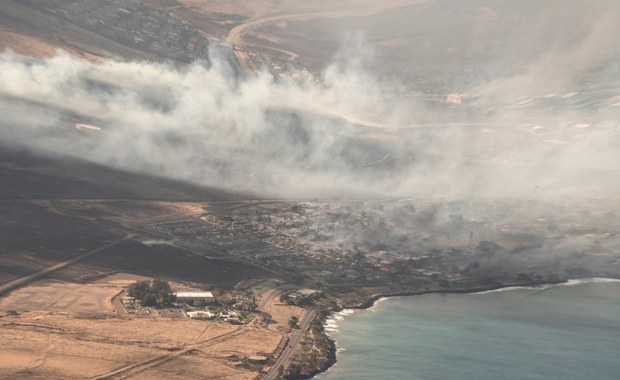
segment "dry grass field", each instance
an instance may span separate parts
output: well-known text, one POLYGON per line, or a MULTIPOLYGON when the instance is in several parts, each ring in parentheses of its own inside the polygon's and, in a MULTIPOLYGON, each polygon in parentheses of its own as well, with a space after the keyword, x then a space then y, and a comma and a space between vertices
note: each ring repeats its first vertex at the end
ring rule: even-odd
MULTIPOLYGON (((284 334, 255 325, 237 326, 224 323, 183 319, 169 319, 156 316, 120 316, 112 312, 110 299, 128 284, 144 277, 122 274, 117 274, 90 284, 76 284, 49 280, 38 282, 16 291, 0 300, 0 338, 4 344, 0 348, 0 378, 128 378, 174 378, 181 379, 204 378, 253 379, 269 368, 264 359, 274 356, 284 334)), ((287 323, 288 313, 282 314, 275 309, 278 325, 287 323)))
POLYGON ((274 353, 281 339, 280 334, 264 329, 213 322, 186 320, 179 321, 153 317, 111 317, 99 319, 82 318, 66 312, 23 312, 16 316, 3 313, 0 319, 0 334, 3 344, 0 348, 0 378, 86 378, 135 376, 139 378, 218 378, 223 375, 231 379, 254 379, 262 368, 260 364, 252 367, 245 364, 250 358, 274 353))
POLYGON ((26 287, 19 289, 0 299, 0 311, 51 311, 66 312, 78 315, 86 316, 100 314, 112 314, 114 311, 111 303, 111 299, 134 281, 146 279, 146 277, 126 274, 116 274, 89 284, 80 284, 54 280, 44 280, 36 282, 26 287))

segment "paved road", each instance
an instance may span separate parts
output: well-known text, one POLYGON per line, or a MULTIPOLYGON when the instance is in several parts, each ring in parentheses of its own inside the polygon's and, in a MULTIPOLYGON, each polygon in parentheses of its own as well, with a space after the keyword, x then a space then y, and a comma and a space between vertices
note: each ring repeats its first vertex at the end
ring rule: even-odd
POLYGON ((278 377, 280 368, 286 364, 291 357, 305 333, 306 333, 314 316, 316 309, 312 308, 307 310, 305 315, 299 328, 292 331, 288 344, 276 362, 262 379, 263 380, 273 380, 278 377))
POLYGON ((257 309, 262 310, 264 311, 267 307, 271 305, 277 296, 282 294, 284 290, 277 289, 273 289, 267 297, 263 300, 260 303, 257 307, 257 309))
POLYGON ((126 236, 126 237, 119 239, 100 247, 68 260, 58 263, 31 274, 17 278, 4 284, 0 285, 0 296, 4 295, 14 290, 31 283, 44 277, 47 275, 94 255, 112 247, 133 236, 131 235, 126 236))

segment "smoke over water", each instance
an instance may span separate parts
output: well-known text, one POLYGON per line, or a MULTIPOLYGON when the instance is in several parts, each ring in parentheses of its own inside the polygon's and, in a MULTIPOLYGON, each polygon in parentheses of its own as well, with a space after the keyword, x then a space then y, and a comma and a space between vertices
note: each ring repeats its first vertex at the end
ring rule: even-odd
POLYGON ((324 70, 319 81, 274 80, 267 72, 239 79, 215 51, 210 67, 200 62, 181 67, 165 64, 106 60, 95 62, 80 60, 61 52, 52 58, 38 59, 6 52, 0 55, 0 141, 6 146, 20 146, 50 154, 67 155, 127 170, 150 173, 226 189, 246 191, 265 196, 293 198, 322 197, 404 197, 425 196, 559 199, 566 196, 590 199, 607 199, 620 190, 620 149, 618 121, 620 98, 609 85, 610 76, 620 80, 619 69, 598 59, 580 65, 569 81, 553 81, 548 90, 534 77, 546 69, 547 56, 515 74, 499 76, 462 88, 456 102, 447 102, 446 94, 403 98, 396 83, 375 77, 364 69, 364 53, 348 51, 324 70))

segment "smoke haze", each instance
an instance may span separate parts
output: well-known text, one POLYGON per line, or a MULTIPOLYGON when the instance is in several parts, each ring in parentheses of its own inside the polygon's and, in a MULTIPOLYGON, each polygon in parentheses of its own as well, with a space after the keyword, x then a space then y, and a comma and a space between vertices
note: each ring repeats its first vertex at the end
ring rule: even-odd
MULTIPOLYGON (((607 7, 618 8, 615 2, 600 2, 600 7, 590 7, 583 20, 575 25, 580 37, 568 41, 559 32, 531 48, 537 51, 546 50, 534 59, 501 72, 487 71, 484 79, 454 88, 462 103, 446 104, 444 93, 436 94, 431 102, 423 96, 403 98, 398 81, 371 74, 367 68, 377 63, 372 49, 358 39, 350 40, 316 81, 276 80, 265 72, 239 78, 215 50, 209 65, 198 61, 185 67, 150 62, 84 61, 61 52, 49 59, 39 59, 6 52, 0 55, 0 142, 10 146, 20 146, 50 154, 67 155, 132 171, 149 173, 269 197, 299 198, 322 197, 404 197, 429 196, 562 200, 569 197, 610 201, 620 189, 618 120, 620 100, 613 83, 620 79, 620 68, 610 60, 618 54, 613 41, 617 27, 607 7), (102 129, 75 128, 77 122, 102 129)), ((533 42, 538 35, 517 30, 511 38, 533 42)), ((503 59, 520 51, 507 49, 503 59)), ((530 21, 539 25, 540 17, 530 21)))

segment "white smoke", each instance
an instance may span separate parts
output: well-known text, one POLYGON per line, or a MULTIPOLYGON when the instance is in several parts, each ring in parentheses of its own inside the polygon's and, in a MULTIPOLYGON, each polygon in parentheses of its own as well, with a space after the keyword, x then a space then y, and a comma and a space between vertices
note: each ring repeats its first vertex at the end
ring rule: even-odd
MULTIPOLYGON (((601 106, 550 111, 542 106, 520 111, 517 103, 528 93, 540 100, 542 94, 553 91, 557 100, 574 88, 574 75, 590 68, 593 60, 579 59, 580 45, 589 54, 600 49, 599 40, 589 37, 562 53, 581 65, 547 82, 541 79, 545 70, 555 66, 561 54, 546 54, 515 76, 483 82, 463 98, 471 103, 431 110, 422 100, 399 101, 394 85, 365 71, 364 45, 342 54, 324 70, 321 81, 275 80, 266 72, 240 79, 214 51, 211 67, 199 62, 181 67, 161 63, 106 60, 95 62, 80 60, 61 52, 49 59, 37 59, 7 52, 0 55, 0 141, 6 145, 19 145, 48 153, 76 157, 132 171, 151 173, 227 189, 288 198, 354 196, 408 197, 435 194, 456 197, 557 198, 567 196, 606 199, 618 194, 620 179, 616 166, 620 159, 617 109, 610 103, 601 106), (75 129, 76 123, 96 126, 102 131, 75 129), (482 112, 500 106, 501 112, 482 112), (521 96, 502 97, 499 93, 521 96)), ((596 27, 590 36, 600 36, 602 28, 596 27)))

